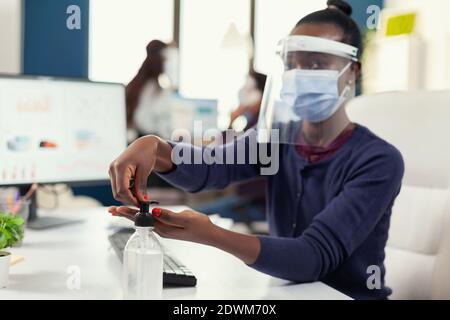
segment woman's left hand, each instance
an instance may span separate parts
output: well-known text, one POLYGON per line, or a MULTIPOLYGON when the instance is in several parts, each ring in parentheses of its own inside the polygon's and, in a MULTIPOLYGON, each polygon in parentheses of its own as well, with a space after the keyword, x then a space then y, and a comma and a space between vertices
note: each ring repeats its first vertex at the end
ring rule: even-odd
MULTIPOLYGON (((186 210, 176 213, 166 209, 157 208, 153 208, 152 214, 155 219, 154 229, 156 233, 163 237, 168 238, 195 242, 203 244, 209 244, 213 241, 216 228, 207 215, 191 210, 186 210)), ((121 216, 134 221, 134 216, 139 210, 124 206, 117 207, 113 206, 107 210, 114 216, 121 216)))

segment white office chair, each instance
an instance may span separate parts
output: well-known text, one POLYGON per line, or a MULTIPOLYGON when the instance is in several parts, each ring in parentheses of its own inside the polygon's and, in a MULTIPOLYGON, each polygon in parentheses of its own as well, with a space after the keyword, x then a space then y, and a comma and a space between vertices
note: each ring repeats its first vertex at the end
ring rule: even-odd
POLYGON ((388 243, 386 250, 386 284, 393 289, 392 299, 450 299, 450 91, 415 91, 407 92, 386 93, 359 97, 350 102, 347 108, 351 120, 366 126, 373 132, 398 148, 402 154, 405 162, 405 173, 402 190, 394 205, 388 243))

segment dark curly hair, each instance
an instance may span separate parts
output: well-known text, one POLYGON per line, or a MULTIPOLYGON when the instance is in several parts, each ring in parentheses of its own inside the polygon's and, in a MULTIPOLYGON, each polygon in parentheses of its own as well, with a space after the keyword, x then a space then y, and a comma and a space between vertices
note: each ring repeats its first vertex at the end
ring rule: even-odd
POLYGON ((363 49, 361 33, 359 28, 355 21, 351 18, 352 8, 347 2, 340 0, 328 0, 326 9, 314 12, 302 18, 296 25, 296 27, 302 24, 316 24, 325 23, 334 25, 342 30, 344 35, 343 39, 340 41, 358 48, 358 57, 360 57, 363 49))

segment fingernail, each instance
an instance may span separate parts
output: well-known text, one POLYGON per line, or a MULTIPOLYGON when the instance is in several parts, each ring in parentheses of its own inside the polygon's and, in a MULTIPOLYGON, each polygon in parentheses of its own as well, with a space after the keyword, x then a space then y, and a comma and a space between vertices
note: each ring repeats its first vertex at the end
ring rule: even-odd
POLYGON ((143 198, 145 201, 149 201, 150 199, 151 198, 147 195, 144 195, 143 198))
POLYGON ((159 217, 161 214, 161 209, 159 208, 153 208, 152 211, 152 215, 156 216, 154 217, 159 217))

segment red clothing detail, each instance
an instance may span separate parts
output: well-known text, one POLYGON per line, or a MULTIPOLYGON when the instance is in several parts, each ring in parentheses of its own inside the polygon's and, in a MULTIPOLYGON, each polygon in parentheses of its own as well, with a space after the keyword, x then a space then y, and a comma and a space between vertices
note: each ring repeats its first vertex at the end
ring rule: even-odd
POLYGON ((334 154, 341 147, 345 144, 352 135, 356 128, 356 124, 350 123, 338 137, 325 147, 311 146, 306 144, 303 133, 300 138, 301 144, 296 146, 296 150, 301 156, 305 158, 311 163, 315 163, 327 158, 334 154))

